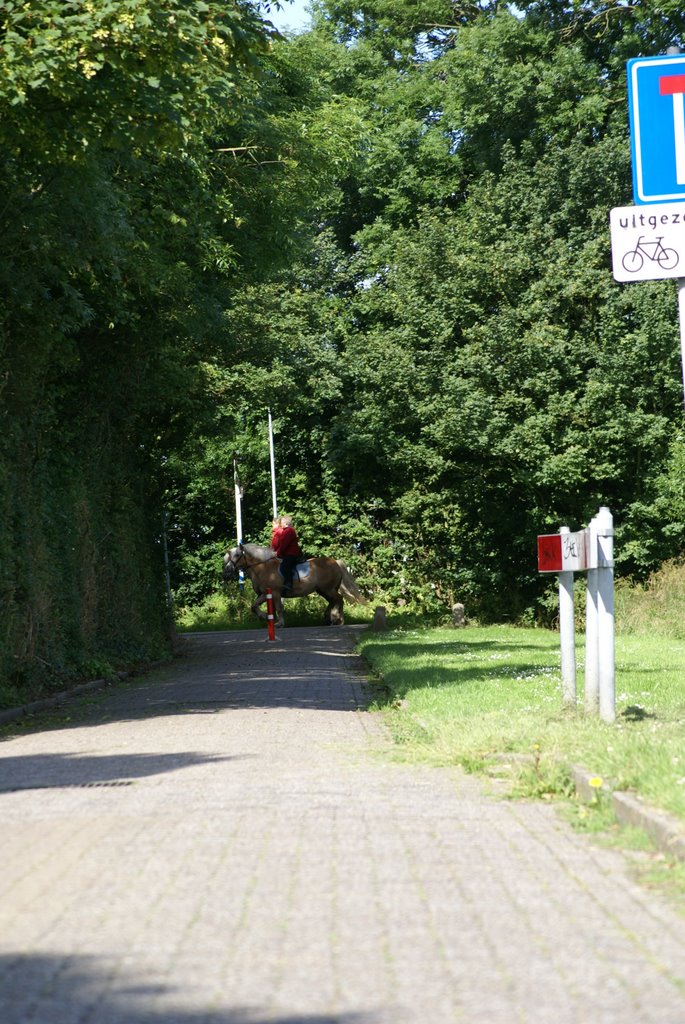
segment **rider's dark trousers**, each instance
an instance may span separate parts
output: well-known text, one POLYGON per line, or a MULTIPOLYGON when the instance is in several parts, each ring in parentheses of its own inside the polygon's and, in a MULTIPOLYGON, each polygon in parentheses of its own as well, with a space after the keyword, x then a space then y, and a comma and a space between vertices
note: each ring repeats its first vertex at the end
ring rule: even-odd
POLYGON ((295 567, 300 559, 300 556, 287 555, 282 557, 281 571, 284 578, 286 588, 287 587, 292 587, 293 583, 293 575, 295 567))

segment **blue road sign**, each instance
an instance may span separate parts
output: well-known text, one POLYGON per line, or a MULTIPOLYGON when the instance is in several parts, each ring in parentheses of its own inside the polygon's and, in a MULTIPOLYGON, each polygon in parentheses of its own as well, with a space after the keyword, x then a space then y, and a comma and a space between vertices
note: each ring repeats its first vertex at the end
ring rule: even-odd
POLYGON ((684 55, 635 58, 627 62, 629 111, 630 119, 634 201, 639 204, 685 201, 685 53, 684 55))

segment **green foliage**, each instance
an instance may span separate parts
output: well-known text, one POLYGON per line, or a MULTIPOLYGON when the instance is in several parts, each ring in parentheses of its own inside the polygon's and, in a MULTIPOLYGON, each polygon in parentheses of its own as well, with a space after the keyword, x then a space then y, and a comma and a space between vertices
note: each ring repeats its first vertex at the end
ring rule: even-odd
MULTIPOLYGON (((671 284, 615 285, 609 270, 608 210, 629 201, 630 168, 625 112, 624 48, 640 34, 643 48, 662 44, 662 27, 654 7, 534 4, 515 16, 497 5, 421 8, 371 2, 363 5, 321 4, 315 30, 297 43, 316 67, 326 55, 325 87, 354 101, 365 122, 356 152, 325 205, 311 249, 288 273, 247 293, 229 316, 250 357, 240 368, 240 391, 249 398, 251 428, 265 439, 265 407, 275 410, 280 504, 295 512, 307 535, 353 563, 356 574, 375 589, 378 600, 445 609, 456 598, 482 620, 544 615, 544 582, 535 572, 535 535, 564 523, 578 529, 605 503, 615 512, 619 572, 639 576, 680 551, 683 541, 672 441, 683 403, 671 284), (446 27, 426 36, 428 20, 446 27)), ((247 533, 262 533, 270 518, 265 441, 246 470, 247 533)))
POLYGON ((4 249, 0 277, 0 678, 25 696, 90 673, 97 660, 120 665, 155 657, 166 644, 169 625, 162 588, 161 507, 165 454, 200 402, 199 360, 211 350, 228 292, 225 269, 234 262, 230 198, 216 195, 215 164, 207 139, 235 124, 255 91, 250 79, 268 34, 249 6, 163 0, 77 0, 68 4, 45 1, 31 4, 4 3, 0 19, 3 47, 0 63, 0 222, 4 249))
POLYGON ((578 529, 604 503, 615 512, 619 573, 644 579, 664 560, 679 557, 683 546, 682 403, 674 295, 670 283, 617 286, 610 277, 607 211, 630 200, 624 68, 625 57, 660 51, 683 35, 685 18, 675 5, 535 2, 510 10, 498 3, 318 2, 313 30, 285 41, 276 37, 249 2, 158 0, 5 2, 0 13, 0 226, 4 246, 0 269, 0 673, 13 684, 80 673, 94 656, 114 663, 158 649, 168 627, 163 587, 161 531, 164 512, 172 583, 178 604, 192 606, 217 593, 222 552, 233 538, 234 457, 244 491, 245 539, 268 540, 271 506, 266 409, 274 413, 279 507, 294 514, 308 553, 341 556, 377 601, 439 618, 458 599, 479 619, 553 619, 553 603, 535 569, 535 535, 564 523, 578 529))

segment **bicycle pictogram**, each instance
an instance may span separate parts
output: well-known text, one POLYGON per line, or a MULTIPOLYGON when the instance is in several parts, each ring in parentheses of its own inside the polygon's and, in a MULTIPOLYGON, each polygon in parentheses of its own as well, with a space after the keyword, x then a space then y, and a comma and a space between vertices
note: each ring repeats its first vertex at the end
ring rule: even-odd
POLYGON ((623 268, 630 273, 637 273, 642 269, 645 259, 655 262, 664 270, 672 270, 678 265, 679 259, 678 253, 674 249, 664 247, 662 243, 663 236, 659 236, 656 240, 643 242, 643 236, 639 236, 635 249, 624 255, 622 261, 623 268))

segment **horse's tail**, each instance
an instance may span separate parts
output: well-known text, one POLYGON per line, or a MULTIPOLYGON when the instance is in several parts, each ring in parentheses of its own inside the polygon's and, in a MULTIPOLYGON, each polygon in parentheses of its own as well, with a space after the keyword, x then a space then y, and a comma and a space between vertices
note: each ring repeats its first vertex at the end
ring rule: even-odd
POLYGON ((368 604, 367 600, 358 587, 347 567, 341 559, 335 559, 342 573, 340 588, 343 593, 350 601, 361 604, 368 604))

